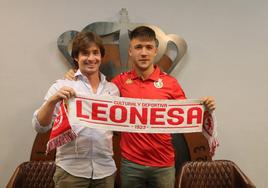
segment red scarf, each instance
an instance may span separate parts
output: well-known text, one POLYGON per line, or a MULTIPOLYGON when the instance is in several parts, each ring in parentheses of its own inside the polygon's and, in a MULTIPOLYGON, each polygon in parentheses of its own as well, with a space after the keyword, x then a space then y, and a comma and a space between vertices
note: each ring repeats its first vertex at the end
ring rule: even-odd
POLYGON ((204 136, 205 136, 208 141, 208 143, 210 151, 211 156, 214 156, 216 150, 219 146, 219 142, 217 138, 217 124, 214 110, 212 113, 207 110, 204 113, 203 127, 203 131, 202 132, 204 136))
MULTIPOLYGON (((53 125, 49 140, 47 144, 47 153, 56 148, 70 142, 76 138, 77 137, 76 133, 72 130, 69 122, 66 110, 66 108, 63 101, 60 104, 59 111, 53 125)), ((207 138, 210 150, 210 154, 213 156, 219 144, 217 137, 217 126, 216 121, 215 112, 210 112, 206 110, 204 114, 203 127, 203 135, 207 138)))
POLYGON ((63 101, 60 104, 58 113, 55 120, 53 124, 52 131, 51 131, 49 140, 47 144, 47 148, 46 153, 48 153, 52 150, 58 147, 70 142, 76 138, 77 137, 76 133, 72 130, 69 122, 66 110, 66 108, 63 101))

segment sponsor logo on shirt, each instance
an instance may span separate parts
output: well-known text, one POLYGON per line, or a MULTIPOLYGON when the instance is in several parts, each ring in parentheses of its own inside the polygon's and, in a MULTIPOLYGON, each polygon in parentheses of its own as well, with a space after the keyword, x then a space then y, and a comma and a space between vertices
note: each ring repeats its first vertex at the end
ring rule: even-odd
POLYGON ((130 84, 134 82, 130 79, 129 79, 125 81, 126 84, 130 84))

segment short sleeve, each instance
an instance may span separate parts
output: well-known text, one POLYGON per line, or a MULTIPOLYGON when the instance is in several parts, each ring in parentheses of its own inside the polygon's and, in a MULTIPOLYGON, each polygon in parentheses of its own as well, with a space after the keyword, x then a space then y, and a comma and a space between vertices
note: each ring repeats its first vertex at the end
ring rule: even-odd
POLYGON ((119 92, 122 87, 122 78, 120 73, 119 75, 118 75, 112 79, 112 83, 114 83, 117 87, 119 90, 119 92))
POLYGON ((180 85, 176 79, 174 79, 172 85, 173 86, 172 89, 172 97, 175 99, 186 99, 185 93, 184 92, 180 85))

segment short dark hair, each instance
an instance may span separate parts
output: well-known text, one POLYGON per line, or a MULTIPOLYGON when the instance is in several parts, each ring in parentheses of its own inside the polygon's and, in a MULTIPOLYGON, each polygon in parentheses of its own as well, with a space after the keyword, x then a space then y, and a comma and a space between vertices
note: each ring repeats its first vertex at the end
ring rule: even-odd
POLYGON ((101 55, 101 57, 104 57, 105 53, 105 49, 101 38, 96 34, 93 32, 85 31, 81 31, 83 32, 80 32, 74 37, 72 45, 72 50, 71 55, 74 60, 74 62, 77 69, 78 67, 78 62, 75 61, 75 58, 77 58, 79 54, 79 52, 84 51, 88 49, 92 43, 94 43, 99 47, 101 55))
POLYGON ((157 46, 158 46, 158 40, 157 40, 155 31, 149 27, 145 26, 138 26, 140 27, 136 27, 133 31, 132 30, 129 36, 130 40, 135 39, 133 38, 138 38, 147 40, 150 39, 148 40, 153 40, 155 41, 157 46))

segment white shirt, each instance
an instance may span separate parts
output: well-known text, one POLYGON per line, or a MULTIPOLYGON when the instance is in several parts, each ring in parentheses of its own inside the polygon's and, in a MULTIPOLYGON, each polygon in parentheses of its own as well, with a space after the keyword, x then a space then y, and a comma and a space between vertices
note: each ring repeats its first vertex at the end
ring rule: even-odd
MULTIPOLYGON (((56 157, 56 164, 72 175, 79 177, 99 179, 112 175, 116 171, 116 167, 113 158, 113 154, 112 137, 113 135, 111 131, 99 130, 81 126, 77 126, 71 125, 73 131, 77 133, 77 138, 73 141, 62 146, 57 148, 56 157)), ((79 69, 75 75, 77 77, 77 81, 63 80, 57 80, 50 88, 45 96, 43 106, 48 99, 64 86, 72 87, 76 93, 85 94, 93 94, 93 91, 86 77, 82 75, 79 69)), ((119 96, 119 91, 117 87, 112 83, 105 80, 105 76, 101 73, 101 80, 99 85, 97 89, 97 95, 106 95, 119 96)), ((36 110, 33 116, 33 125, 37 132, 45 132, 52 128, 51 124, 45 127, 41 126, 37 120, 37 116, 38 110, 36 110)), ((54 111, 53 118, 54 119, 56 115, 58 110, 59 104, 57 104, 54 111)))

